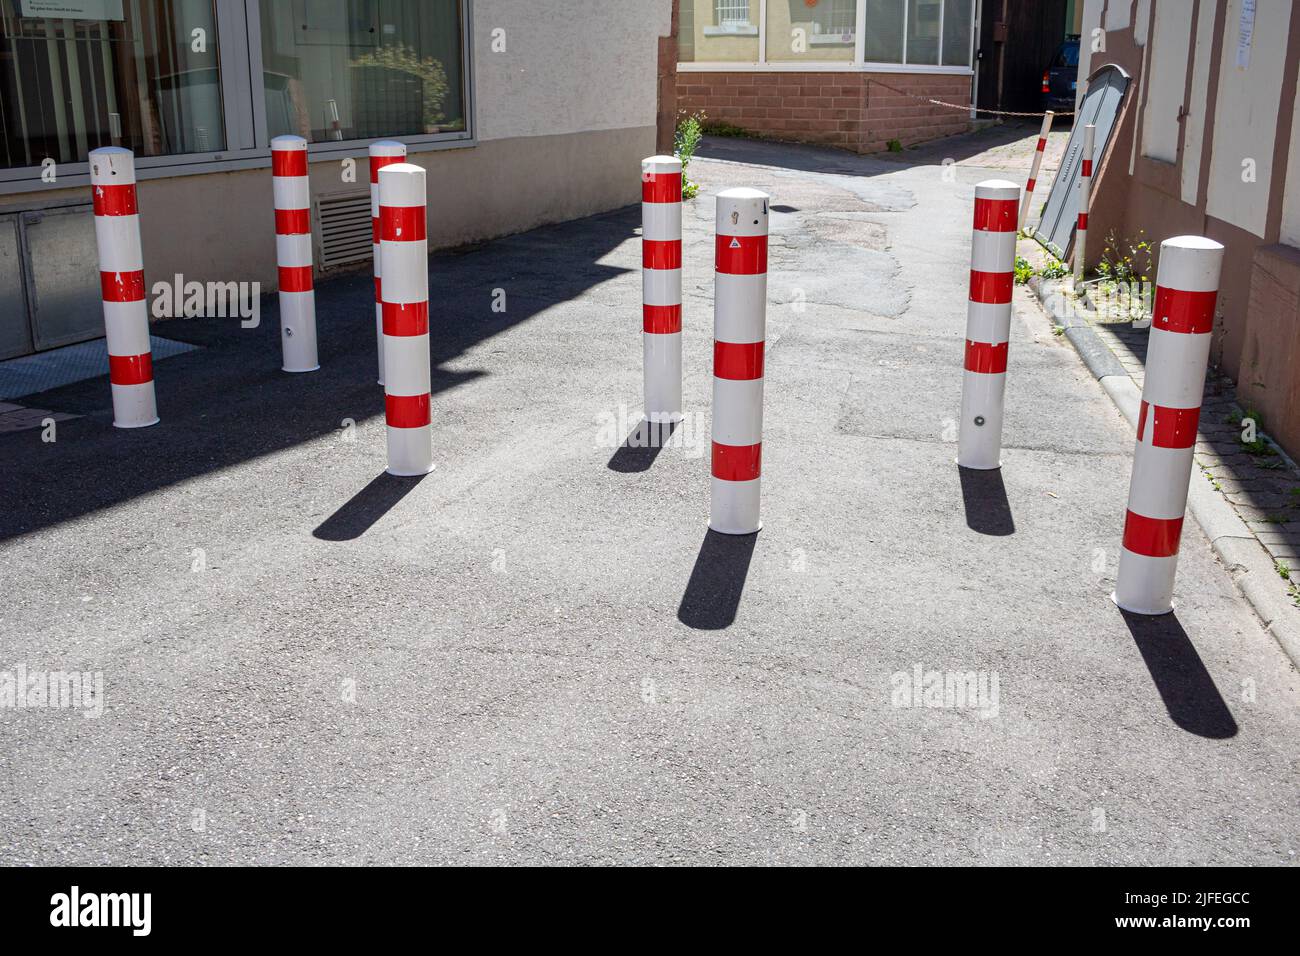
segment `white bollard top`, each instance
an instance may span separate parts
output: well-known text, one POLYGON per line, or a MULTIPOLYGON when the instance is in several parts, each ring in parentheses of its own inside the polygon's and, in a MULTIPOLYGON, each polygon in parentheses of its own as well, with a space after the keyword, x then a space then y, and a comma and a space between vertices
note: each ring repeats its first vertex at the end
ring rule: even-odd
POLYGON ((681 160, 673 156, 657 155, 643 159, 642 164, 643 172, 652 173, 676 173, 681 172, 682 166, 681 160))
POLYGON ((380 197, 380 207, 421 207, 427 205, 426 178, 426 170, 421 166, 409 163, 396 163, 383 167, 379 173, 380 197))
POLYGON ((271 141, 270 146, 273 151, 292 151, 297 150, 306 151, 308 144, 304 137, 294 135, 283 135, 275 137, 271 141))
POLYGON ((976 199, 1001 200, 1020 200, 1021 186, 1007 180, 993 179, 980 182, 975 187, 975 195, 976 199))
POLYGON ((136 178, 133 152, 129 149, 116 146, 108 146, 89 151, 88 158, 90 169, 90 181, 92 185, 127 185, 136 183, 136 178))
POLYGON ((724 190, 716 196, 716 230, 719 235, 734 236, 766 236, 769 232, 769 210, 770 196, 762 191, 745 187, 724 190))
POLYGON ((1202 236, 1185 235, 1166 239, 1160 245, 1156 285, 1168 289, 1191 292, 1216 292, 1219 287, 1224 248, 1222 244, 1202 236))
POLYGON ((373 142, 369 146, 369 155, 379 157, 389 157, 394 156, 405 157, 406 153, 406 146, 402 143, 390 140, 382 140, 373 142))

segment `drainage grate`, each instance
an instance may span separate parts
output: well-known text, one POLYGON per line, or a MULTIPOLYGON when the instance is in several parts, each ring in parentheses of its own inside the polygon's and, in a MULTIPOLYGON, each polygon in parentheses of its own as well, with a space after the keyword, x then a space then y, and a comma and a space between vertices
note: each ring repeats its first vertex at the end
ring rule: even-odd
MULTIPOLYGON (((0 400, 23 397, 81 381, 107 375, 108 367, 106 339, 100 339, 0 362, 0 400)), ((154 362, 194 350, 197 346, 151 335, 151 349, 154 362)))
POLYGON ((332 197, 321 197, 318 201, 318 212, 320 224, 319 265, 323 270, 344 264, 370 259, 372 255, 371 201, 368 194, 348 194, 332 197))

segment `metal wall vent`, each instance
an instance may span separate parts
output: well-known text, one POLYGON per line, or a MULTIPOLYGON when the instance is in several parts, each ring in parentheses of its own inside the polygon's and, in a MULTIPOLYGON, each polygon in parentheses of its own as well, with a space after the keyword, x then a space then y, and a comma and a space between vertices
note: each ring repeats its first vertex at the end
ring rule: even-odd
POLYGON ((372 256, 371 202, 368 193, 319 197, 317 201, 319 227, 318 234, 318 266, 323 270, 364 260, 370 260, 372 256))

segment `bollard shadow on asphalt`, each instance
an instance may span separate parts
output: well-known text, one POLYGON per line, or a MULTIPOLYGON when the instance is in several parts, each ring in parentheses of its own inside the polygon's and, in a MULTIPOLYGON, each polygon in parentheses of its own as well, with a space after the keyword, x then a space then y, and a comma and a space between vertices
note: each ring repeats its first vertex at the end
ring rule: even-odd
POLYGON ((678 611, 678 619, 689 627, 701 630, 718 630, 728 628, 735 620, 758 535, 728 535, 709 530, 703 541, 678 611))
POLYGON ((419 484, 427 476, 399 477, 382 472, 313 531, 313 536, 321 540, 338 542, 356 539, 366 532, 419 484))
POLYGON ((678 422, 655 423, 643 418, 628 436, 609 461, 607 467, 611 470, 622 473, 634 473, 648 471, 676 429, 678 422))
POLYGON ((1194 646, 1174 613, 1157 616, 1140 615, 1120 610, 1171 718, 1177 726, 1193 734, 1212 739, 1226 739, 1236 735, 1239 727, 1194 646))
POLYGON ((958 466, 967 526, 977 533, 993 536, 1005 536, 1014 534, 1016 529, 1005 486, 1000 469, 978 470, 958 466))

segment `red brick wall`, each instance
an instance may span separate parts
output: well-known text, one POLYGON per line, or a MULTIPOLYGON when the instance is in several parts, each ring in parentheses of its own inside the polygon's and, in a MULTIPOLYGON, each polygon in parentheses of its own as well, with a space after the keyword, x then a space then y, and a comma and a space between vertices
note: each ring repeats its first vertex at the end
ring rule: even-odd
POLYGON ((860 152, 883 151, 891 139, 899 139, 904 146, 969 130, 969 111, 934 106, 917 97, 931 97, 958 104, 969 103, 971 94, 970 76, 911 74, 866 74, 858 72, 678 72, 677 77, 677 109, 692 113, 703 112, 711 123, 725 123, 771 138, 838 146, 860 152))

